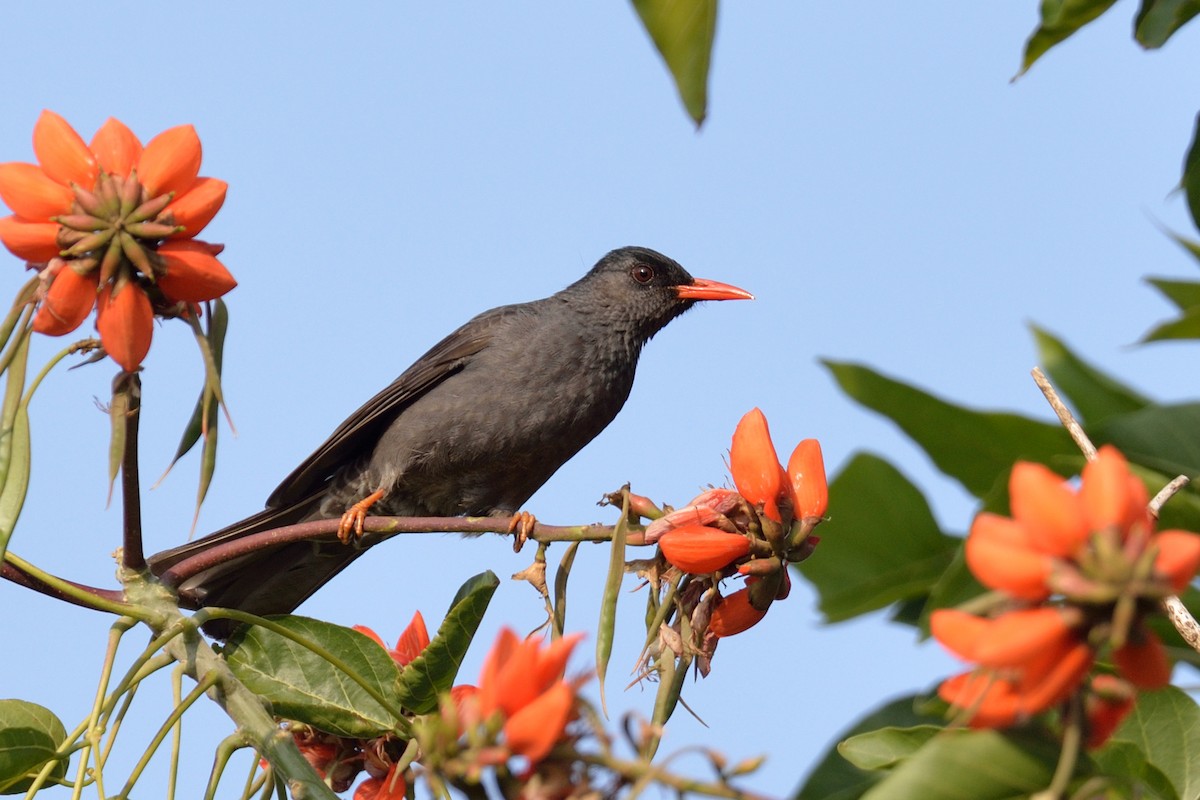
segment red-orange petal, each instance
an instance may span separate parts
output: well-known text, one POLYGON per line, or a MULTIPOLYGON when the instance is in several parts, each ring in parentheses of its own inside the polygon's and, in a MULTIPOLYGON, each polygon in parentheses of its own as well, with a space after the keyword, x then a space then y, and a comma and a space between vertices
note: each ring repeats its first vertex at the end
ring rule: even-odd
POLYGON ((1186 531, 1178 530, 1166 530, 1156 534, 1151 541, 1157 552, 1155 559, 1155 571, 1168 580, 1176 593, 1182 593, 1191 582, 1200 566, 1200 536, 1186 531))
POLYGON ((220 261, 212 255, 206 243, 189 240, 165 242, 157 251, 164 261, 165 273, 157 277, 158 286, 168 298, 175 301, 200 302, 223 296, 237 285, 236 281, 220 261))
POLYGON ((563 736, 567 724, 570 720, 575 698, 574 690, 566 681, 560 681, 508 718, 504 726, 505 743, 510 752, 524 756, 532 763, 540 762, 563 736))
POLYGON ((930 630, 935 639, 956 655, 968 661, 977 661, 977 650, 980 643, 988 635, 990 628, 990 621, 957 609, 945 608, 934 610, 930 616, 930 630))
POLYGON ((52 336, 64 335, 77 329, 91 312, 97 301, 98 274, 94 271, 86 275, 80 275, 69 266, 63 266, 55 276, 34 319, 32 328, 36 332, 52 336))
POLYGON ((938 690, 939 697, 957 708, 971 711, 970 726, 977 728, 1001 728, 1013 725, 1017 720, 1020 713, 1020 696, 1011 682, 997 677, 985 671, 973 671, 954 676, 942 682, 938 690))
POLYGON ((126 178, 137 164, 142 152, 141 142, 128 127, 118 120, 110 117, 97 131, 90 144, 90 148, 95 155, 99 166, 109 174, 126 178))
POLYGON ((138 164, 138 178, 151 197, 171 192, 181 194, 189 189, 197 179, 202 158, 201 142, 192 125, 181 125, 169 129, 156 136, 147 143, 138 164))
POLYGON ((665 559, 684 572, 695 574, 706 574, 716 571, 749 554, 751 544, 745 536, 730 533, 704 526, 687 525, 665 532, 658 542, 665 559))
POLYGON ((1097 749, 1107 742, 1120 724, 1132 709, 1135 701, 1131 698, 1122 700, 1109 700, 1101 698, 1095 698, 1089 705, 1086 713, 1087 727, 1087 738, 1086 747, 1090 750, 1097 749))
POLYGON ((131 372, 138 368, 148 352, 153 335, 153 313, 149 300, 141 287, 127 282, 119 291, 114 292, 111 286, 107 286, 101 291, 97 304, 97 328, 103 345, 109 356, 125 370, 131 372))
POLYGON ((0 218, 0 239, 8 250, 19 258, 33 262, 46 262, 58 255, 60 250, 57 240, 59 225, 51 222, 27 222, 16 216, 11 215, 0 218))
POLYGON ((571 633, 563 636, 553 641, 543 650, 538 653, 536 672, 532 679, 541 691, 563 677, 568 659, 576 646, 584 637, 584 633, 571 633))
POLYGON ((0 199, 18 216, 30 222, 47 222, 51 217, 69 212, 75 196, 71 189, 53 180, 37 165, 20 162, 0 163, 0 199))
POLYGON ((405 666, 420 656, 431 641, 422 614, 418 610, 398 639, 395 649, 391 651, 393 659, 401 666, 405 666))
POLYGON ((981 583, 990 588, 1001 590, 1021 599, 1042 600, 1050 594, 1046 582, 1053 568, 1053 558, 1030 548, 1025 528, 1014 520, 985 512, 977 515, 965 545, 965 557, 971 571, 981 583))
POLYGON ((516 634, 509 628, 505 627, 500 630, 492 647, 485 658, 478 684, 478 698, 480 713, 483 717, 487 717, 500 707, 500 697, 499 686, 500 674, 519 644, 516 634))
POLYGON ((1079 642, 1045 651, 1035 663, 1030 664, 1018 682, 1018 690, 1022 696, 1021 707, 1023 713, 1031 715, 1039 713, 1064 700, 1082 683, 1093 663, 1094 653, 1086 643, 1079 642))
POLYGON ((191 238, 198 234, 213 218, 222 206, 225 200, 228 186, 226 182, 214 178, 199 177, 184 194, 178 196, 167 206, 166 211, 172 215, 173 223, 184 227, 184 231, 171 235, 171 239, 191 238))
POLYGON ((828 503, 828 492, 827 481, 820 444, 818 440, 809 438, 801 441, 794 450, 788 462, 787 471, 791 484, 795 516, 802 519, 813 517, 818 518, 824 516, 828 503))
POLYGON ((352 629, 367 636, 380 646, 382 648, 386 650, 388 648, 380 636, 372 629, 363 625, 353 625, 352 629))
POLYGON ((1062 651, 1074 642, 1074 630, 1063 610, 1053 607, 1037 608, 1011 611, 992 620, 986 635, 979 641, 975 651, 975 659, 983 665, 993 667, 1016 667, 1030 662, 1050 650, 1062 651))
POLYGON ((1139 688, 1146 689, 1159 689, 1169 684, 1171 679, 1172 666, 1166 650, 1160 638, 1153 631, 1145 630, 1140 632, 1140 640, 1130 641, 1113 652, 1113 660, 1122 676, 1139 688))
POLYGON ((396 770, 394 763, 383 778, 368 778, 357 787, 353 796, 354 800, 402 800, 406 797, 407 785, 403 773, 396 770))
POLYGON ((49 110, 43 110, 34 127, 33 136, 33 149, 41 167, 49 177, 59 183, 66 185, 73 183, 88 189, 94 185, 98 170, 95 157, 81 137, 63 117, 49 110))
POLYGON ((1058 475, 1043 465, 1031 462, 1018 462, 1013 468, 1010 479, 1010 498, 1013 517, 1028 530, 1031 545, 1043 552, 1065 557, 1071 556, 1087 541, 1090 531, 1080 498, 1058 475))
POLYGON ((765 617, 767 611, 756 609, 750 602, 748 586, 721 598, 714 603, 709 620, 708 631, 719 637, 733 636, 754 626, 765 617))
POLYGON ((766 419, 760 409, 754 408, 742 417, 735 429, 730 451, 730 466, 734 482, 740 494, 753 505, 762 507, 769 517, 777 521, 781 519, 777 503, 782 490, 784 473, 771 440, 766 419))

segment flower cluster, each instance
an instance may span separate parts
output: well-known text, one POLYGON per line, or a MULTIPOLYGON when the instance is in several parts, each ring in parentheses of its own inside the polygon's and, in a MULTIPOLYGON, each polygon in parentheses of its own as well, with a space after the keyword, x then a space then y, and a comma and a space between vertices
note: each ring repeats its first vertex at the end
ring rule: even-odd
POLYGON ((828 492, 820 444, 814 439, 803 440, 794 450, 786 468, 779 462, 764 415, 757 407, 743 416, 735 430, 730 451, 730 468, 737 491, 717 488, 704 492, 682 508, 667 513, 647 527, 644 541, 658 544, 665 559, 675 569, 694 576, 713 577, 713 583, 736 572, 746 577, 746 586, 724 597, 711 592, 711 605, 706 607, 708 651, 715 639, 741 633, 761 620, 774 600, 786 597, 790 588, 786 565, 809 557, 818 540, 812 534, 826 512, 828 492))
POLYGON ((995 591, 989 614, 982 616, 955 609, 940 609, 931 615, 932 634, 948 649, 977 667, 943 682, 938 695, 969 715, 973 727, 1006 727, 1056 707, 1080 692, 1088 724, 1088 744, 1098 746, 1108 737, 1131 707, 1137 690, 1164 687, 1170 680, 1171 665, 1163 644, 1146 622, 1158 601, 1187 587, 1200 565, 1200 536, 1184 531, 1157 531, 1144 485, 1130 471, 1124 456, 1108 445, 1084 468, 1077 491, 1042 464, 1016 463, 1010 477, 1011 518, 983 512, 975 519, 965 545, 966 564, 979 581, 995 591), (1093 675, 1097 662, 1112 666, 1093 675))
POLYGON ((144 145, 122 122, 110 118, 87 144, 61 116, 44 110, 34 127, 33 146, 38 164, 12 162, 0 164, 0 198, 14 213, 0 219, 0 243, 40 271, 39 308, 32 325, 35 331, 56 337, 75 331, 95 308, 97 329, 106 352, 126 371, 137 370, 151 343, 154 316, 175 316, 192 313, 195 304, 221 297, 237 284, 217 257, 223 248, 193 238, 210 222, 224 202, 227 186, 222 180, 199 176, 201 143, 192 125, 170 128, 144 145))
POLYGON ((500 632, 484 663, 477 686, 458 686, 451 698, 452 708, 444 709, 448 716, 455 717, 468 742, 486 746, 498 741, 499 751, 492 751, 492 757, 524 756, 533 767, 549 755, 554 746, 565 739, 567 725, 574 716, 578 683, 564 678, 566 662, 583 634, 564 636, 544 646, 542 639, 532 637, 521 640, 511 629, 504 628, 500 632), (502 743, 495 738, 496 731, 502 732, 502 743))

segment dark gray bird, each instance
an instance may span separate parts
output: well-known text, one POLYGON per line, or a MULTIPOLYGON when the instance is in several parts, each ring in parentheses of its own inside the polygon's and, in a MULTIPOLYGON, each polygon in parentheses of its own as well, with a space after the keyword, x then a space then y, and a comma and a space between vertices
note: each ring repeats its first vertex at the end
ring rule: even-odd
MULTIPOLYGON (((152 556, 149 565, 156 575, 193 556, 254 533, 304 521, 343 517, 343 535, 360 523, 368 508, 375 514, 402 516, 513 515, 565 463, 613 420, 629 396, 642 346, 657 332, 699 300, 753 299, 747 291, 721 283, 691 277, 677 262, 648 248, 626 247, 609 252, 581 279, 549 298, 487 310, 450 334, 351 416, 270 495, 266 510, 199 540, 152 556)), ((366 550, 353 544, 300 542, 251 553, 200 572, 175 587, 185 605, 230 607, 261 615, 290 612, 366 550)))

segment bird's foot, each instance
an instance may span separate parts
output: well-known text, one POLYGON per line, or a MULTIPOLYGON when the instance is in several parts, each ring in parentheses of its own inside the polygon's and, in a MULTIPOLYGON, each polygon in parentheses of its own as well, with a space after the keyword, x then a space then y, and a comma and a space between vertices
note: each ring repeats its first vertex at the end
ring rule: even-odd
POLYGON ((528 511, 520 511, 512 516, 508 525, 507 532, 515 535, 513 547, 514 552, 519 552, 525 544, 537 523, 535 516, 528 511))
POLYGON ((338 528, 337 534, 339 541, 343 544, 348 544, 352 537, 361 539, 365 519, 371 506, 383 498, 385 493, 383 489, 378 489, 371 494, 349 507, 341 517, 338 528))

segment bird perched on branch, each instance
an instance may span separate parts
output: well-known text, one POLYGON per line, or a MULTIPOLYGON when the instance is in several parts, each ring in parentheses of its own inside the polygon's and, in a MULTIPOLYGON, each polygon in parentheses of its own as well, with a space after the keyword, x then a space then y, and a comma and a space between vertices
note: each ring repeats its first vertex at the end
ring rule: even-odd
MULTIPOLYGON (((148 561, 155 575, 253 534, 300 522, 341 517, 338 542, 296 542, 258 549, 180 578, 176 589, 184 606, 234 608, 260 615, 289 613, 366 550, 350 538, 361 531, 366 513, 397 516, 513 515, 555 471, 611 423, 629 396, 642 347, 659 330, 700 300, 753 299, 746 290, 692 276, 675 261, 648 248, 624 247, 606 254, 584 277, 549 298, 485 310, 445 338, 352 415, 270 495, 265 510, 206 537, 152 556, 148 561)), ((218 636, 230 627, 216 625, 218 636)))

